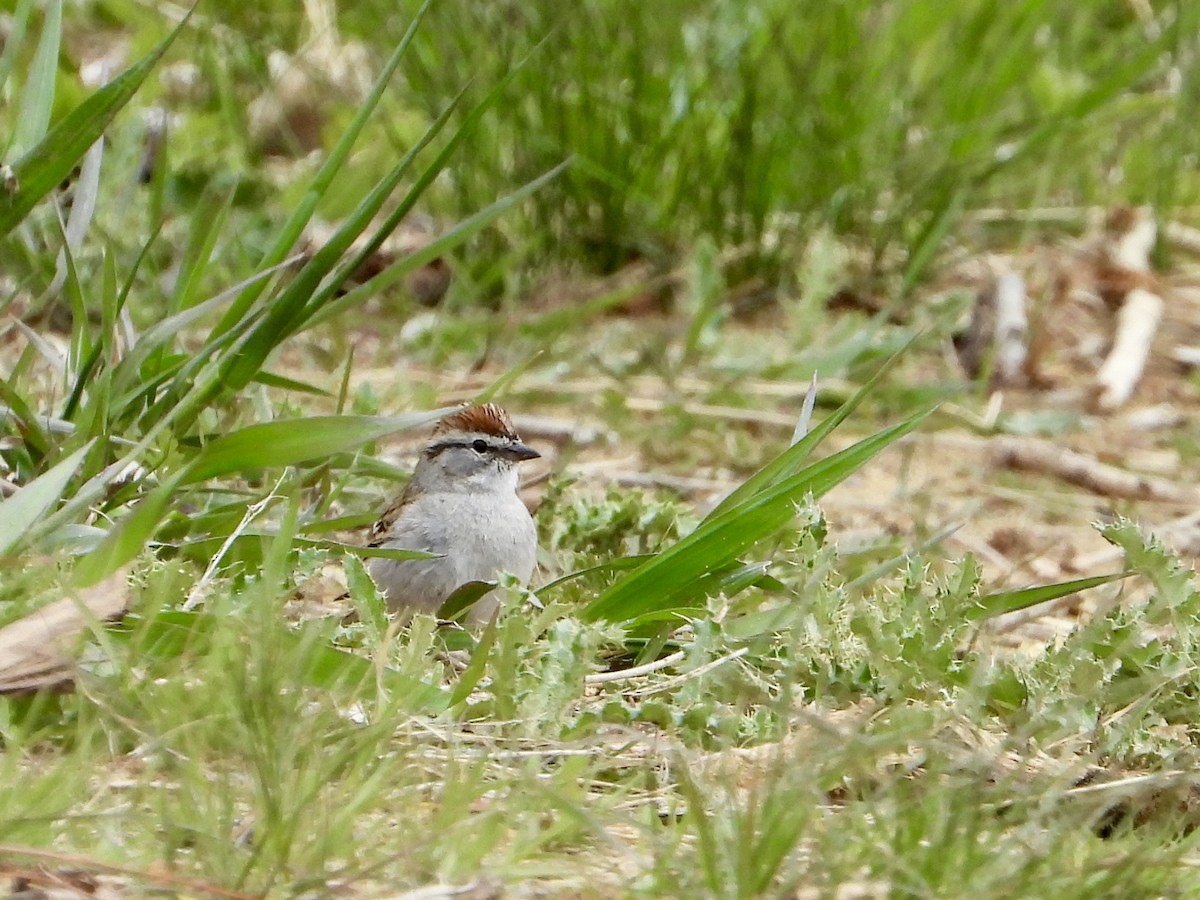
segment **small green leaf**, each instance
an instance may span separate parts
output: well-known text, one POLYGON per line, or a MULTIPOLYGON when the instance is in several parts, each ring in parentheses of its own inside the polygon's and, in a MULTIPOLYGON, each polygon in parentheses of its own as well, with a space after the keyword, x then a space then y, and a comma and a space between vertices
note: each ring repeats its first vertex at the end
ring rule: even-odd
POLYGON ((470 581, 460 586, 453 591, 440 606, 437 615, 439 619, 450 621, 460 618, 462 614, 496 587, 496 582, 476 581, 470 581))
POLYGON ((344 559, 344 569, 350 599, 358 614, 359 620, 370 629, 370 637, 373 642, 380 642, 387 629, 387 617, 385 605, 381 600, 375 585, 365 567, 358 558, 351 556, 344 559))

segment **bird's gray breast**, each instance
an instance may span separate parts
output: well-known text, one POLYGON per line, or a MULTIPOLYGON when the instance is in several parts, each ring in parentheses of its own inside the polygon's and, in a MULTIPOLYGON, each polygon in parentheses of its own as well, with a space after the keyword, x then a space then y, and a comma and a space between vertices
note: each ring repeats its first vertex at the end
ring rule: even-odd
POLYGON ((410 606, 433 611, 458 587, 469 581, 492 581, 502 572, 510 572, 526 583, 532 574, 536 561, 536 531, 529 513, 516 495, 479 497, 468 497, 462 494, 440 493, 417 497, 405 508, 395 522, 384 547, 418 550, 439 554, 441 558, 426 560, 371 559, 369 569, 378 586, 387 593, 391 608, 410 606))

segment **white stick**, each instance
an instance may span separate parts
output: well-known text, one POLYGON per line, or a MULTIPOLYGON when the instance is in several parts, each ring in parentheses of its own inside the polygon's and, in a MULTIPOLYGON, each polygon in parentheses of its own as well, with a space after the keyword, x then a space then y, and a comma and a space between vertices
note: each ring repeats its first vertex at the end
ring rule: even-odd
POLYGON ((222 544, 218 551, 212 558, 202 576, 191 589, 181 609, 185 611, 191 611, 203 603, 209 587, 215 579, 218 569, 235 541, 245 532, 257 517, 279 498, 278 490, 286 477, 286 472, 267 496, 248 506, 243 518, 222 544))
POLYGON ((1097 374, 1096 381, 1100 391, 1097 404, 1104 410, 1117 409, 1129 399, 1141 377, 1150 352, 1152 342, 1163 314, 1163 301, 1159 296, 1143 288, 1135 288, 1128 293, 1119 313, 1115 339, 1112 350, 1097 374))
POLYGON ((1012 384, 1022 379, 1028 352, 1028 337, 1027 294, 1024 279, 1016 272, 1004 271, 997 278, 995 288, 996 315, 994 344, 995 350, 994 378, 997 384, 1012 384))
POLYGON ((601 684, 643 676, 679 663, 685 658, 685 651, 679 651, 666 657, 638 666, 616 671, 588 674, 584 679, 586 684, 601 684))
MULTIPOLYGON (((1112 410, 1121 406, 1130 398, 1143 373, 1153 339, 1163 315, 1163 299, 1145 287, 1137 287, 1127 293, 1120 311, 1112 349, 1096 376, 1097 404, 1101 409, 1112 410)), ((1115 266, 1134 272, 1149 272, 1149 256, 1157 234, 1156 223, 1148 212, 1143 212, 1128 231, 1120 239, 1109 257, 1115 266)))

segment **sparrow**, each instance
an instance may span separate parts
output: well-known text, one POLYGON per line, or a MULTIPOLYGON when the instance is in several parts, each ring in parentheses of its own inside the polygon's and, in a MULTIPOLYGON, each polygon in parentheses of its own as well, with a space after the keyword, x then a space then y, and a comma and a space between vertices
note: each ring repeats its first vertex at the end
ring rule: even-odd
MULTIPOLYGON (((506 411, 494 404, 467 407, 442 418, 424 449, 407 486, 372 528, 369 547, 416 550, 436 554, 437 558, 414 560, 371 558, 367 568, 393 613, 435 612, 458 587, 473 581, 493 582, 501 572, 508 572, 527 584, 536 565, 537 537, 533 518, 517 494, 518 479, 517 464, 541 455, 522 441, 506 411)), ((476 602, 466 618, 470 624, 486 623, 498 609, 499 600, 494 590, 476 602)))

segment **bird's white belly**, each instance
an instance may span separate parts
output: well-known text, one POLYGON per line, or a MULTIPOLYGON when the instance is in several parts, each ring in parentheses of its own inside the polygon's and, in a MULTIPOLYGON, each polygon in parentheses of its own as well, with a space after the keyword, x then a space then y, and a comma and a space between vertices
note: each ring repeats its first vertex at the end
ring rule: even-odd
MULTIPOLYGON (((502 572, 509 572, 525 583, 531 576, 536 563, 536 533, 532 519, 518 497, 474 498, 468 503, 462 495, 447 494, 421 497, 396 521, 384 547, 417 550, 440 554, 439 558, 426 560, 394 560, 379 558, 370 561, 369 570, 380 589, 386 593, 389 609, 435 612, 452 592, 470 581, 492 581, 502 572)), ((492 593, 480 600, 469 615, 473 621, 489 620, 499 601, 492 593)))

